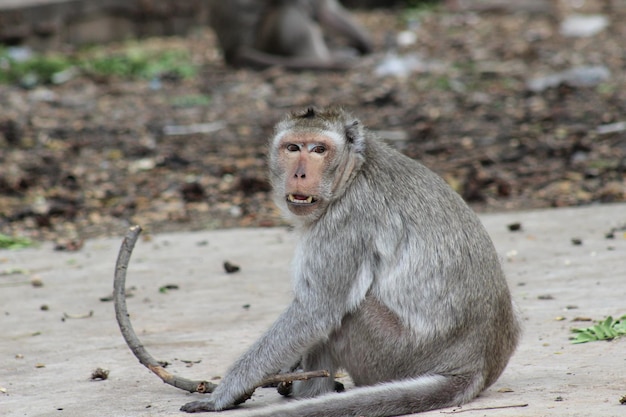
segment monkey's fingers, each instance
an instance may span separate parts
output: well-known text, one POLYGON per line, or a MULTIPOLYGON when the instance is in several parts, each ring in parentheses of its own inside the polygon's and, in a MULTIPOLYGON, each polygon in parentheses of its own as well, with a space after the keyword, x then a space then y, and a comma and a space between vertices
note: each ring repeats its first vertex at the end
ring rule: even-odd
POLYGON ((211 411, 216 411, 214 402, 210 399, 205 399, 207 400, 202 400, 190 402, 183 405, 180 409, 180 411, 191 413, 211 411))
POLYGON ((140 362, 158 376, 165 383, 189 392, 209 393, 213 391, 217 385, 206 381, 193 381, 188 379, 173 375, 166 371, 160 363, 149 354, 137 336, 130 322, 126 304, 125 285, 126 273, 132 252, 138 237, 142 230, 140 226, 133 226, 128 231, 121 245, 116 264, 114 283, 114 301, 117 321, 124 339, 131 350, 140 362))

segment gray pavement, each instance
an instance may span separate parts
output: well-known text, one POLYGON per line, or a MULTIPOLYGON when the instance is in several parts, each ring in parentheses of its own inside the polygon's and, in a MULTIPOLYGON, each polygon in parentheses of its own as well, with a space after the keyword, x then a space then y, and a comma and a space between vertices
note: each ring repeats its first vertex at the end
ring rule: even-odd
MULTIPOLYGON (((578 345, 569 343, 570 328, 590 325, 585 322, 572 322, 575 317, 601 318, 626 314, 626 236, 622 230, 612 240, 604 237, 610 229, 626 225, 626 204, 484 215, 482 219, 494 239, 524 323, 524 335, 520 347, 500 380, 479 398, 461 408, 462 416, 626 416, 626 405, 619 405, 619 399, 626 394, 626 338, 578 345), (523 231, 509 232, 506 225, 521 221, 523 231), (581 238, 582 245, 573 245, 571 238, 581 238), (524 404, 528 405, 524 407, 486 409, 524 404)), ((32 249, 0 252, 0 393, 0 416, 90 417, 94 416, 176 416, 180 405, 197 397, 166 385, 136 361, 122 339, 115 321, 113 303, 98 300, 111 294, 115 259, 122 238, 89 240, 81 251, 72 253, 54 252, 51 243, 32 249), (108 381, 90 381, 91 372, 99 367, 110 370, 108 381), (34 287, 28 283, 34 278, 41 280, 44 286, 34 287), (91 317, 77 318, 92 311, 91 317)), ((138 242, 128 273, 127 287, 137 287, 127 304, 136 330, 153 356, 171 363, 168 371, 198 380, 223 375, 228 365, 268 326, 290 300, 289 264, 293 248, 292 233, 278 229, 246 229, 160 235, 138 242), (237 274, 226 274, 221 265, 225 259, 242 266, 237 274), (180 289, 159 293, 160 286, 176 283, 180 289)), ((252 409, 268 402, 283 401, 270 389, 259 389, 244 408, 252 409)), ((428 417, 454 412, 454 408, 421 414, 428 417)), ((242 415, 243 410, 222 413, 227 416, 242 415)))

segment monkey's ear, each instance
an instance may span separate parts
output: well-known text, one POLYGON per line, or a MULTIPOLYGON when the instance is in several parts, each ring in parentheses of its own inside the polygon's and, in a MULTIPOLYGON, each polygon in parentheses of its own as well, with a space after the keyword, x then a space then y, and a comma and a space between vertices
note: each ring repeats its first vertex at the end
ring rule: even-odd
POLYGON ((364 151, 365 145, 364 132, 361 124, 358 120, 354 120, 353 122, 345 126, 345 137, 347 142, 352 146, 355 151, 360 153, 364 151))

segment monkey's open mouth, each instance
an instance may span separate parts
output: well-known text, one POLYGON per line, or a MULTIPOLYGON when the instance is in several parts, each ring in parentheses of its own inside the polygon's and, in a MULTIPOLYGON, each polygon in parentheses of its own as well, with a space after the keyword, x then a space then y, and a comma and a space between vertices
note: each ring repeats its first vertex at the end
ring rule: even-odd
POLYGON ((288 194, 287 196, 287 200, 289 203, 301 205, 307 205, 316 203, 318 201, 316 197, 296 194, 288 194))

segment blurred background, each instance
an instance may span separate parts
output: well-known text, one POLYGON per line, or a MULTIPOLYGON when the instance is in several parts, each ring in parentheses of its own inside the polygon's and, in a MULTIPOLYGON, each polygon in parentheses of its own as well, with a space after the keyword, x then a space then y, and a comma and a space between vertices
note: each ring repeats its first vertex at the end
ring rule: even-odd
MULTIPOLYGON (((266 175, 266 142, 274 124, 288 112, 310 106, 340 105, 354 113, 380 137, 441 175, 478 212, 585 205, 626 200, 626 0, 495 0, 403 1, 349 0, 342 2, 373 39, 374 52, 354 59, 349 69, 332 71, 234 68, 226 64, 211 26, 208 1, 94 0, 0 0, 0 233, 6 237, 56 241, 67 249, 86 238, 123 234, 129 224, 140 224, 149 232, 284 225, 271 200, 266 175)), ((346 48, 332 32, 324 33, 332 48, 346 48)))

